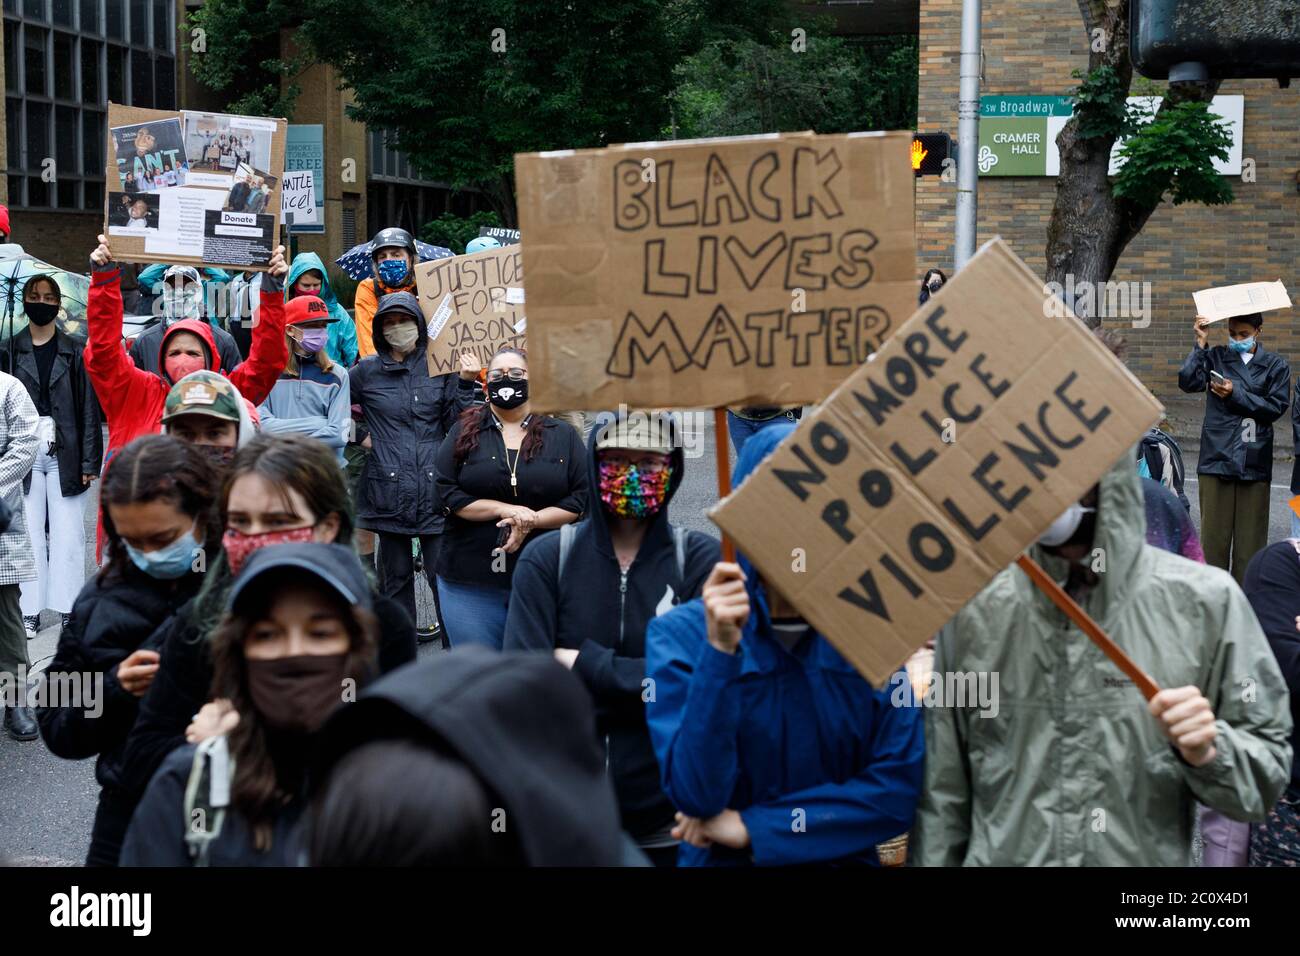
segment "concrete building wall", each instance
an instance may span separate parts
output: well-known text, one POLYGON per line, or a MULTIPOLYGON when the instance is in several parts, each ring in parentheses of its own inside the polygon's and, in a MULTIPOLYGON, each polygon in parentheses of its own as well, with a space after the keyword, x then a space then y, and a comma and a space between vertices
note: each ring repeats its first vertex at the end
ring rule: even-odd
MULTIPOLYGON (((1162 205, 1123 255, 1113 277, 1115 281, 1150 281, 1152 294, 1150 327, 1134 328, 1128 320, 1104 323, 1123 330, 1129 341, 1128 365, 1162 399, 1177 394, 1176 371, 1192 345, 1193 290, 1247 281, 1283 279, 1295 299, 1300 290, 1295 266, 1300 256, 1300 196, 1297 192, 1297 171, 1300 167, 1300 84, 1281 90, 1275 81, 1226 81, 1219 92, 1245 95, 1243 157, 1255 160, 1255 183, 1232 179, 1236 202, 1224 207, 1162 205)), ((1070 72, 1087 68, 1089 41, 1076 0, 1019 0, 1015 3, 985 3, 983 19, 984 74, 981 94, 1063 95, 1077 82, 1070 72)), ((1045 270, 1046 230, 1056 194, 1056 178, 980 178, 978 242, 1000 234, 1040 276, 1045 270)), ((961 0, 921 0, 918 129, 957 132, 961 0)), ((951 268, 956 185, 929 176, 917 183, 918 268, 951 268)), ((1261 341, 1300 367, 1300 311, 1268 312, 1261 341)))

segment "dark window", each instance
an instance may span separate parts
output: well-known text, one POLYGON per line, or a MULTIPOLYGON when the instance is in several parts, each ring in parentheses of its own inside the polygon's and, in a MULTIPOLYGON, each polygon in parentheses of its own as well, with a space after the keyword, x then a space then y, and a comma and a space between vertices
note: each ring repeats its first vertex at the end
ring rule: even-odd
POLYGON ((153 17, 154 21, 153 34, 153 44, 155 48, 170 53, 172 48, 169 9, 171 5, 168 0, 153 0, 153 17))
POLYGON ((43 207, 49 205, 49 185, 38 177, 27 177, 27 205, 31 207, 43 207))
POLYGON ((20 124, 22 105, 22 101, 15 98, 6 98, 6 105, 7 168, 12 169, 22 169, 22 159, 20 135, 20 124))
POLYGON ((133 49, 130 53, 131 67, 131 105, 138 107, 153 108, 154 104, 154 92, 152 68, 152 55, 146 52, 133 49))
POLYGON ((83 33, 100 33, 101 29, 98 0, 80 0, 80 28, 83 33))
POLYGON ((104 204, 104 188, 103 183, 87 181, 84 184, 84 195, 83 208, 102 212, 104 204))
POLYGON ((18 55, 17 50, 19 25, 14 21, 4 20, 4 27, 5 90, 9 92, 17 92, 19 87, 18 72, 18 55))
POLYGON ((148 0, 130 0, 129 38, 132 45, 148 46, 150 44, 149 31, 148 0))
POLYGON ((24 168, 30 171, 41 171, 43 160, 50 156, 49 138, 50 110, 49 104, 30 101, 26 102, 27 129, 26 147, 24 168))
POLYGON ((107 80, 107 99, 117 104, 122 104, 126 103, 125 84, 125 70, 126 56, 124 48, 114 45, 108 45, 107 51, 106 76, 107 80))
POLYGON ((121 40, 125 40, 125 10, 123 0, 111 0, 105 4, 107 31, 108 36, 121 40))
POLYGON ((58 24, 69 26, 73 26, 73 11, 74 5, 73 0, 53 0, 52 5, 53 21, 58 24))
POLYGON ((60 179, 57 184, 57 207, 64 209, 81 209, 81 204, 78 195, 78 189, 80 182, 76 180, 60 179))
POLYGON ((175 59, 169 56, 155 55, 155 109, 175 109, 175 59))
POLYGON ((18 4, 17 0, 4 0, 3 5, 3 11, 17 13, 18 11, 18 4))
POLYGON ((45 0, 25 0, 24 5, 24 14, 28 17, 41 20, 46 20, 45 9, 45 0))
POLYGON ((23 177, 14 175, 7 176, 8 188, 8 197, 10 205, 15 206, 21 206, 26 205, 22 195, 23 183, 23 177))
POLYGON ((46 95, 46 77, 47 69, 46 42, 49 31, 28 26, 24 31, 25 63, 25 92, 30 95, 46 95))
POLYGON ((54 95, 58 98, 68 100, 76 99, 75 87, 74 38, 69 34, 59 32, 54 34, 54 58, 53 65, 54 95))
POLYGON ((82 115, 82 146, 83 168, 86 175, 99 176, 103 174, 106 162, 103 128, 106 116, 102 113, 93 111, 84 111, 82 115))
POLYGON ((100 80, 100 51, 102 47, 101 43, 83 38, 81 42, 81 84, 82 94, 81 98, 84 103, 99 104, 104 102, 102 95, 103 90, 100 80))
MULTIPOLYGON (((77 143, 78 125, 77 110, 71 106, 56 106, 55 119, 55 156, 59 173, 61 178, 67 174, 79 172, 77 143)), ((88 171, 93 173, 93 167, 88 171)))

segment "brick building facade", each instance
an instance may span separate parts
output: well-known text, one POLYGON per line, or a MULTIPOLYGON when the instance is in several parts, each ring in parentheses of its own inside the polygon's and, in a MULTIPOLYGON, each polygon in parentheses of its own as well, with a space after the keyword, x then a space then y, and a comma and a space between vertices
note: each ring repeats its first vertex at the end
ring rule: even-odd
MULTIPOLYGON (((1254 160, 1255 183, 1232 178, 1236 199, 1231 206, 1162 205, 1122 257, 1112 279, 1151 282, 1151 321, 1147 328, 1135 328, 1126 320, 1104 322, 1123 331, 1129 341, 1128 366, 1163 400, 1177 396, 1177 370, 1192 343, 1193 291, 1202 287, 1281 278, 1297 302, 1300 288, 1295 266, 1300 256, 1300 84, 1281 90, 1275 81, 1225 81, 1220 94, 1244 94, 1243 157, 1254 160)), ((1076 0, 1018 0, 1014 3, 985 2, 982 21, 984 61, 981 94, 1061 95, 1076 83, 1071 71, 1087 69, 1089 38, 1076 0)), ((1045 272, 1046 230, 1057 191, 1055 177, 980 178, 978 200, 978 243, 1000 234, 1040 276, 1045 272)), ((956 132, 962 0, 921 0, 918 129, 956 132)), ((917 181, 918 268, 951 268, 956 186, 932 176, 917 181)), ((1300 309, 1267 313, 1261 341, 1300 368, 1300 309)))

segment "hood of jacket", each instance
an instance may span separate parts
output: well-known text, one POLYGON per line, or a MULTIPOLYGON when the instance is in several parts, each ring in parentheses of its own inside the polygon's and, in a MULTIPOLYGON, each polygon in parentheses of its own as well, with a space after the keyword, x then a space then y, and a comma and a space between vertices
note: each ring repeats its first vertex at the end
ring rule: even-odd
MULTIPOLYGON (((391 357, 391 347, 384 335, 381 317, 391 310, 385 310, 382 296, 377 306, 372 326, 372 336, 376 351, 385 364, 405 364, 403 363, 394 363, 391 357)), ((417 339, 412 355, 417 356, 423 356, 427 349, 428 332, 426 323, 421 315, 412 315, 417 327, 417 339)), ((410 360, 412 356, 407 357, 406 361, 410 360)))
MULTIPOLYGON (((600 481, 596 445, 605 428, 618 420, 617 413, 603 410, 596 417, 595 423, 589 431, 587 441, 588 459, 587 463, 591 503, 588 513, 597 549, 605 556, 612 558, 614 554, 608 523, 611 517, 599 500, 600 481)), ((649 519, 645 542, 667 541, 671 536, 668 516, 669 504, 683 481, 685 458, 676 421, 671 415, 665 414, 672 438, 671 465, 672 469, 663 506, 649 519)), ((632 411, 630 415, 645 415, 656 414, 650 412, 632 411)))
POLYGON ((617 808, 594 734, 594 717, 589 696, 578 678, 547 655, 491 651, 467 646, 440 657, 409 664, 371 684, 354 703, 338 710, 323 730, 324 745, 314 778, 319 780, 347 752, 376 738, 425 736, 460 758, 502 803, 530 866, 612 866, 621 859, 621 835, 617 808))
POLYGON ((320 274, 322 283, 320 290, 317 294, 326 304, 332 315, 339 319, 350 318, 339 302, 332 288, 327 271, 323 262, 317 254, 312 252, 303 252, 294 257, 284 285, 286 301, 291 297, 293 287, 306 271, 315 271, 320 274))
POLYGON ((186 319, 178 321, 167 327, 163 334, 159 344, 158 365, 159 373, 169 385, 175 384, 167 374, 164 358, 169 338, 179 332, 188 332, 199 337, 207 348, 209 360, 207 368, 214 372, 225 374, 221 368, 220 357, 215 337, 208 322, 201 320, 186 319))

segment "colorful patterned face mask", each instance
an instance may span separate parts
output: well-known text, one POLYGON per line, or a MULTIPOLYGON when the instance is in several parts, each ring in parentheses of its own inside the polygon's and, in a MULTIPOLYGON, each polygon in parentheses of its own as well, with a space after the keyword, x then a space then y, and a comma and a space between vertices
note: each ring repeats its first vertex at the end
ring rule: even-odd
POLYGON ((291 543, 307 543, 314 540, 314 525, 301 528, 252 534, 245 534, 235 529, 228 529, 223 536, 223 545, 232 574, 237 575, 250 555, 260 548, 272 545, 291 543))
POLYGON ((600 461, 598 465, 600 498, 605 509, 614 516, 626 518, 644 518, 656 514, 663 506, 672 472, 672 466, 668 465, 658 472, 642 472, 636 465, 617 462, 600 461))

